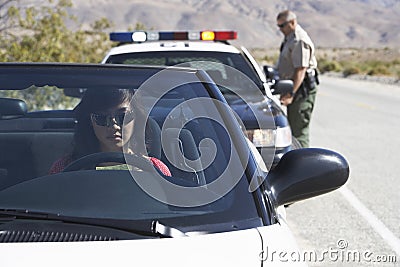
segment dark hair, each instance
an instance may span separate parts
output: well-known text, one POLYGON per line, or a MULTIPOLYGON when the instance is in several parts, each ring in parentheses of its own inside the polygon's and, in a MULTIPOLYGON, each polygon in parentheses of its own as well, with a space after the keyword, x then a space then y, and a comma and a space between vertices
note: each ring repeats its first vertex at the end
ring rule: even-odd
MULTIPOLYGON (((87 89, 79 104, 75 109, 75 114, 77 121, 74 137, 73 148, 71 155, 73 160, 77 159, 89 154, 95 153, 100 151, 100 145, 93 129, 90 116, 93 113, 101 112, 107 110, 127 101, 131 104, 131 109, 134 113, 135 119, 135 124, 144 125, 145 118, 143 110, 137 105, 132 103, 132 100, 134 95, 134 91, 129 89, 87 89)), ((134 143, 144 142, 144 137, 140 137, 140 134, 133 133, 132 139, 135 139, 134 143)), ((146 151, 135 151, 135 153, 143 153, 146 151)))

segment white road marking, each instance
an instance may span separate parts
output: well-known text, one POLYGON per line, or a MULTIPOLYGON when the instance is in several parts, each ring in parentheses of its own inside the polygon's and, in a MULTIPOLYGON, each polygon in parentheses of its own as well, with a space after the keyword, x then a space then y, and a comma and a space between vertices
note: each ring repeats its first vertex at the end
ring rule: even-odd
POLYGON ((393 234, 370 210, 364 206, 360 200, 346 187, 343 187, 338 190, 354 208, 358 211, 360 215, 366 219, 371 226, 386 242, 393 250, 396 254, 400 256, 400 239, 393 234))

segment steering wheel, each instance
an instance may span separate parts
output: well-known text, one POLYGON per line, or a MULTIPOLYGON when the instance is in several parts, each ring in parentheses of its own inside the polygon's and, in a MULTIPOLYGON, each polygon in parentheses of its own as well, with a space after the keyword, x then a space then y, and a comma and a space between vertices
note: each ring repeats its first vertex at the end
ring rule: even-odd
POLYGON ((94 169, 98 164, 108 162, 126 163, 132 165, 141 169, 145 171, 154 172, 155 170, 154 166, 149 160, 144 157, 132 154, 127 154, 120 152, 100 152, 98 153, 90 154, 76 160, 69 164, 62 172, 67 172, 80 170, 85 169, 94 169))

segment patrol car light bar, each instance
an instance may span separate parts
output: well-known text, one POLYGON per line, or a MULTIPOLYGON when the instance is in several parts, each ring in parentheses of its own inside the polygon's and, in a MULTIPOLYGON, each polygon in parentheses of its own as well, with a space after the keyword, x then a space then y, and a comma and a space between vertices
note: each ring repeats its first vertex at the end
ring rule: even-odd
POLYGON ((164 40, 193 40, 216 41, 221 41, 232 40, 237 39, 237 31, 202 31, 198 32, 194 31, 161 32, 149 31, 150 32, 140 31, 134 31, 132 32, 114 32, 110 33, 110 40, 112 41, 128 43, 137 42, 153 41, 164 40))

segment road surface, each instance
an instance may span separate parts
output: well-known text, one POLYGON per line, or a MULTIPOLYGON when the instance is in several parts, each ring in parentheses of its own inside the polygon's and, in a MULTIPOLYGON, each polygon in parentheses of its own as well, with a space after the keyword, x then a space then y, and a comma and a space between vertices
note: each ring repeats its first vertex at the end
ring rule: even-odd
POLYGON ((350 164, 350 178, 345 187, 339 190, 319 197, 294 204, 287 209, 288 222, 295 234, 303 251, 302 256, 307 255, 309 266, 400 266, 400 177, 399 173, 400 161, 400 86, 389 85, 322 76, 311 125, 311 146, 331 149, 343 154, 350 164), (319 257, 311 258, 310 255, 319 257))

